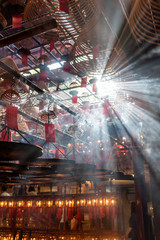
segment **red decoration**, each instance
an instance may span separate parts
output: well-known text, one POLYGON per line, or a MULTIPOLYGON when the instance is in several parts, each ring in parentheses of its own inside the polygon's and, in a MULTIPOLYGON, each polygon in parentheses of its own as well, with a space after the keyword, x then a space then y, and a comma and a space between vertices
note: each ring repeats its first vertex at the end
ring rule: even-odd
POLYGON ((77 95, 73 95, 72 98, 72 103, 77 103, 77 99, 78 99, 77 95))
POLYGON ((95 59, 99 57, 99 45, 98 44, 94 46, 92 50, 93 58, 95 59))
POLYGON ((2 131, 1 136, 1 141, 11 141, 11 132, 9 131, 10 132, 6 131, 2 131))
POLYGON ((87 77, 83 77, 81 80, 81 87, 86 87, 87 83, 87 77))
POLYGON ((45 138, 46 142, 55 142, 55 128, 54 124, 51 124, 45 123, 45 138))
POLYGON ((103 218, 104 217, 104 213, 102 205, 99 210, 100 210, 100 218, 103 218))
POLYGON ((40 73, 40 81, 45 81, 43 82, 47 81, 47 72, 43 70, 41 70, 40 73))
POLYGON ((21 55, 22 59, 22 63, 24 66, 28 66, 28 56, 27 55, 22 53, 21 55))
POLYGON ((89 105, 88 104, 84 104, 83 107, 84 112, 85 111, 89 111, 89 105))
POLYGON ((18 14, 13 16, 12 17, 12 28, 14 29, 23 27, 22 26, 22 14, 18 14))
POLYGON ((61 153, 65 154, 65 150, 61 148, 59 148, 59 152, 58 149, 54 149, 53 152, 54 155, 55 153, 56 155, 57 151, 60 153, 61 153))
POLYGON ((109 206, 107 206, 106 209, 106 216, 108 220, 109 218, 109 206))
POLYGON ((68 72, 72 71, 71 70, 71 67, 69 62, 65 62, 63 66, 63 71, 68 72))
POLYGON ((107 99, 104 103, 103 113, 106 117, 107 116, 109 115, 108 110, 108 108, 110 105, 108 100, 107 99))
POLYGON ((95 92, 97 91, 96 83, 93 83, 92 87, 92 91, 95 92))
POLYGON ((69 206, 67 213, 67 217, 68 219, 72 219, 73 217, 73 209, 70 207, 69 206))
POLYGON ((10 105, 7 105, 6 110, 6 118, 7 126, 10 128, 18 129, 17 116, 18 111, 17 107, 14 107, 10 105))
POLYGON ((93 217, 93 210, 91 206, 89 208, 89 218, 92 219, 93 217))
MULTIPOLYGON (((117 153, 119 156, 119 151, 120 151, 123 153, 127 153, 129 151, 127 149, 125 150, 120 150, 123 149, 124 149, 124 146, 120 145, 116 146, 120 149, 118 152, 117 150, 117 153)), ((125 145, 127 147, 128 149, 128 147, 129 146, 125 145)))
POLYGON ((54 48, 54 38, 50 43, 50 47, 49 51, 51 52, 54 48))
POLYGON ((57 208, 56 219, 61 220, 62 216, 62 208, 57 208))
POLYGON ((59 10, 64 12, 68 14, 69 14, 69 0, 59 0, 59 10))

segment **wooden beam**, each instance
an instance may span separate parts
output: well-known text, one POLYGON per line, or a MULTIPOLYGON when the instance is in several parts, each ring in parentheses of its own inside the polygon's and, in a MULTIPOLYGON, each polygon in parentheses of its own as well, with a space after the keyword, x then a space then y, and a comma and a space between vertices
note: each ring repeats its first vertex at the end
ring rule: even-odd
POLYGON ((55 20, 53 19, 39 24, 30 28, 25 29, 21 31, 19 31, 11 35, 4 37, 0 39, 0 47, 4 47, 9 45, 23 40, 29 38, 43 33, 53 29, 57 27, 57 24, 55 20))

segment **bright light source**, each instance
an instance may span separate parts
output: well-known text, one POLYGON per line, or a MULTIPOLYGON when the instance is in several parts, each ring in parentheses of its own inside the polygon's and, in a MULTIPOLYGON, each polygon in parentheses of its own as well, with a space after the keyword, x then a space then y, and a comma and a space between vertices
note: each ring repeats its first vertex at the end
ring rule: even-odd
POLYGON ((62 62, 56 62, 48 65, 49 70, 54 70, 60 68, 61 68, 64 63, 64 61, 60 61, 62 62))

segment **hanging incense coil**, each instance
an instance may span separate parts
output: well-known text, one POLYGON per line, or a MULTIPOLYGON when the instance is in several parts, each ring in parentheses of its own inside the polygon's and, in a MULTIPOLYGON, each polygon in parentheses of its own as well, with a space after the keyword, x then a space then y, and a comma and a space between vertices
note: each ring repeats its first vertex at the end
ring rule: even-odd
POLYGON ((56 118, 57 117, 54 111, 49 111, 47 112, 43 112, 40 117, 41 121, 46 122, 50 122, 50 120, 52 120, 56 118))
POLYGON ((4 29, 2 28, 5 28, 7 26, 7 22, 5 18, 1 12, 0 15, 0 31, 4 29))
MULTIPOLYGON (((8 57, 7 57, 3 59, 2 62, 12 69, 18 73, 20 73, 18 68, 16 64, 12 58, 8 57)), ((13 79, 13 75, 4 70, 5 69, 0 68, 0 77, 7 79, 13 79)))
MULTIPOLYGON (((1 97, 4 92, 3 99, 4 101, 10 102, 11 100, 12 92, 14 96, 14 102, 24 101, 26 98, 29 92, 29 87, 18 79, 16 78, 11 74, 5 71, 4 69, 0 68, 0 76, 2 79, 1 83, 0 84, 1 97), (14 93, 17 92, 20 97, 16 96, 18 95, 14 93), (10 92, 8 91, 5 90, 10 90, 10 92), (12 91, 13 90, 15 91, 12 91)), ((12 58, 7 57, 1 61, 6 64, 9 67, 18 73, 19 73, 19 70, 15 62, 14 62, 12 58)))
POLYGON ((130 18, 129 20, 130 24, 131 31, 137 41, 140 42, 145 41, 154 44, 159 45, 160 43, 160 14, 159 16, 160 10, 160 2, 156 0, 144 1, 146 0, 138 0, 140 1, 136 1, 133 7, 130 18))
POLYGON ((45 0, 29 0, 25 8, 24 15, 24 19, 27 26, 32 26, 41 22, 43 22, 52 18, 56 20, 58 25, 57 29, 58 31, 59 39, 70 39, 75 38, 81 33, 92 28, 96 22, 100 14, 100 8, 98 3, 94 0, 70 0, 69 3, 69 15, 64 12, 59 10, 59 0, 53 0, 49 1, 45 0))
POLYGON ((5 91, 1 94, 0 99, 5 102, 8 103, 12 103, 10 102, 15 103, 16 103, 20 101, 20 97, 19 93, 12 89, 9 89, 5 91))

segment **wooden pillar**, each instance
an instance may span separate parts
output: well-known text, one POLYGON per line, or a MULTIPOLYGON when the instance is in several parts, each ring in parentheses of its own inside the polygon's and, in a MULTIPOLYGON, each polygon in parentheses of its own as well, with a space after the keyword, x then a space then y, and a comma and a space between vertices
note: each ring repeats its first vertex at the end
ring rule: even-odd
POLYGON ((144 163, 144 159, 142 154, 138 148, 135 148, 133 151, 134 172, 135 180, 135 186, 136 204, 136 208, 137 220, 138 228, 139 240, 153 240, 153 237, 151 233, 150 224, 150 219, 148 213, 148 209, 147 204, 149 201, 149 194, 148 187, 145 182, 144 163))

